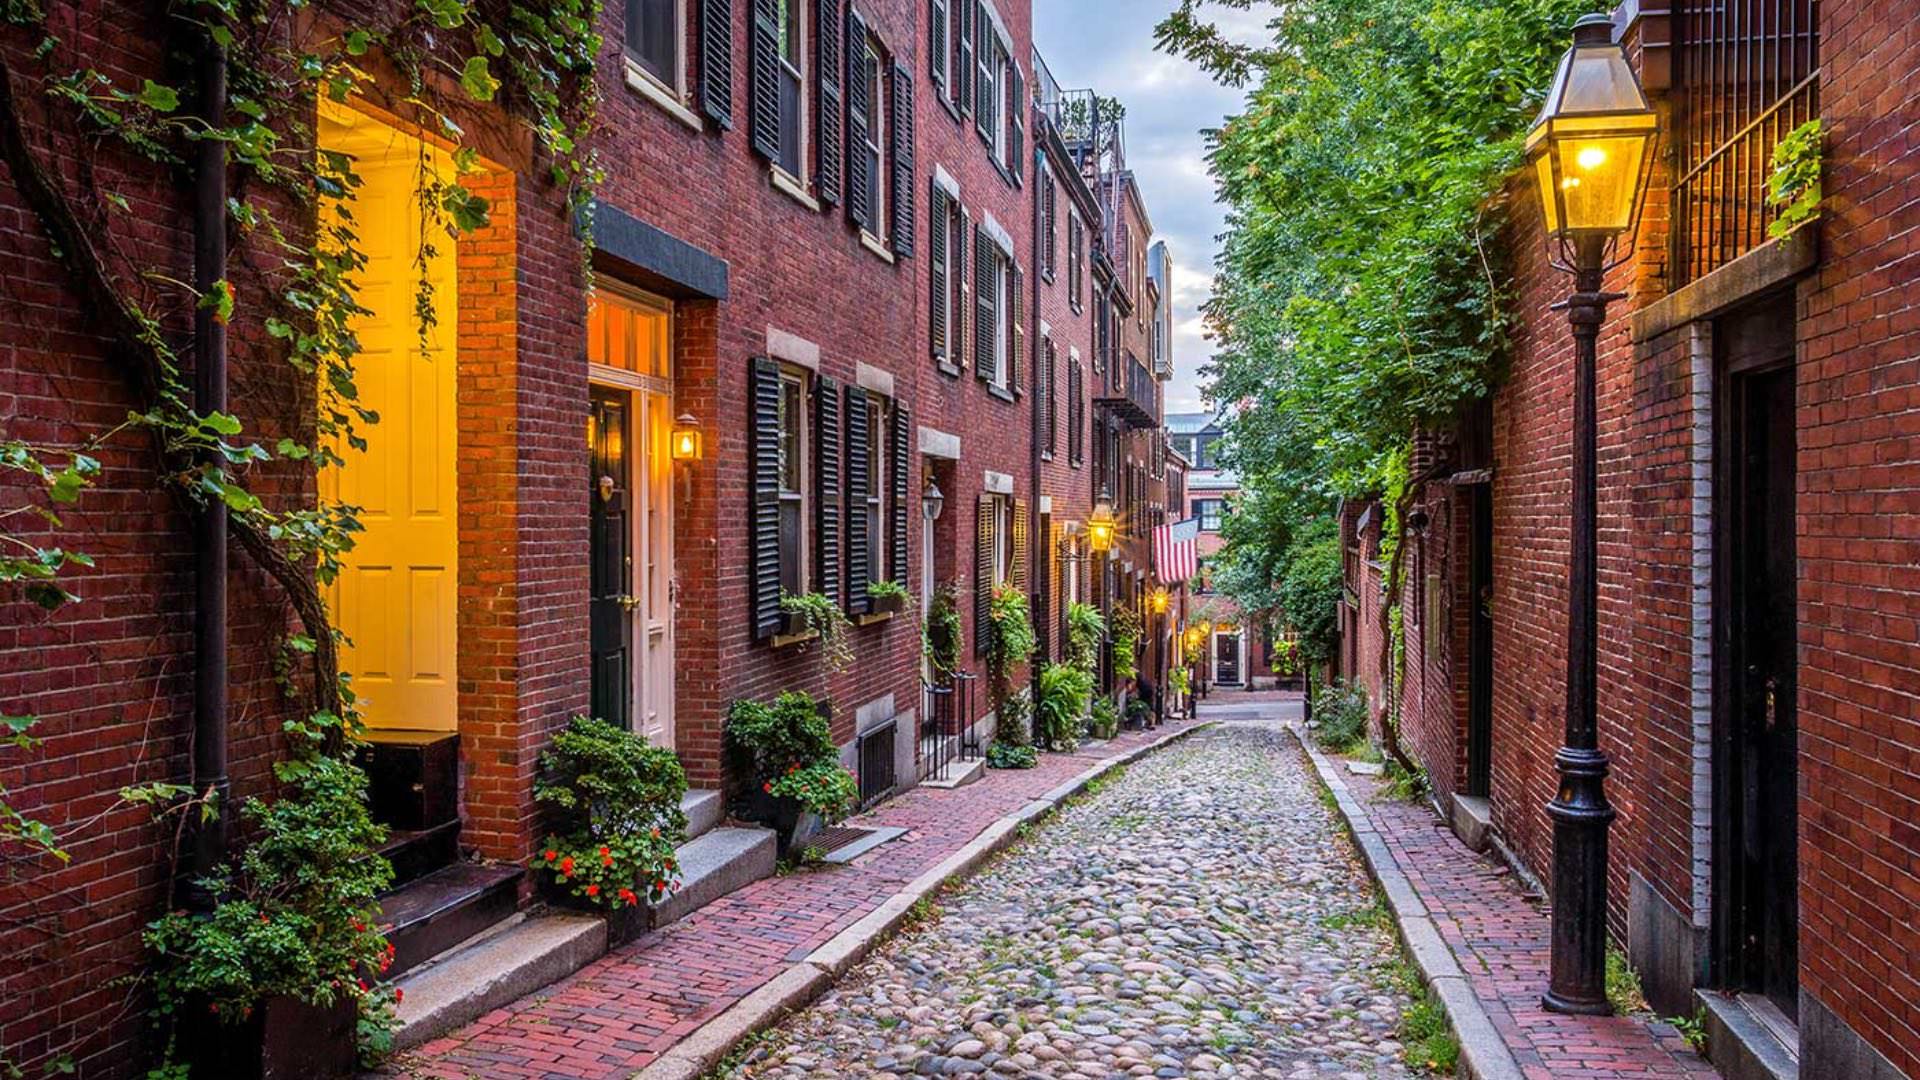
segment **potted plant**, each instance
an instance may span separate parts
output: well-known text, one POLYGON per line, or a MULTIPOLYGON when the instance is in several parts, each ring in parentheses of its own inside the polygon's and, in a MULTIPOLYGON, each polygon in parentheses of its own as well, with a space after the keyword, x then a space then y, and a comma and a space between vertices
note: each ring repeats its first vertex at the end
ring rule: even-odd
POLYGON ((949 582, 940 586, 935 592, 922 628, 924 654, 935 677, 943 679, 952 676, 959 668, 964 632, 959 603, 957 583, 949 582))
POLYGON ((557 813, 557 827, 533 858, 533 869, 548 898, 560 904, 605 912, 615 940, 627 940, 646 928, 648 914, 641 902, 658 903, 679 887, 681 876, 674 849, 684 841, 686 819, 679 805, 688 785, 675 752, 649 744, 643 737, 599 719, 577 716, 540 757, 543 774, 534 787, 535 801, 557 813))
POLYGON ((895 581, 883 580, 869 582, 868 591, 870 602, 870 609, 873 614, 896 614, 909 610, 911 606, 911 598, 905 586, 895 581))
POLYGON ((791 594, 783 592, 780 603, 784 619, 782 636, 795 638, 810 634, 818 636, 830 670, 837 674, 851 666, 854 658, 849 636, 850 622, 832 597, 817 593, 791 594))
POLYGON ((804 692, 792 691, 782 693, 772 704, 743 699, 731 705, 725 736, 742 785, 734 807, 736 816, 775 828, 781 854, 805 848, 806 841, 826 823, 838 822, 850 812, 858 798, 857 778, 841 765, 828 720, 829 711, 804 692))
POLYGON ((1036 738, 1047 750, 1070 751, 1076 748, 1080 729, 1094 681, 1091 674, 1072 664, 1056 663, 1045 666, 1037 681, 1034 713, 1036 738))

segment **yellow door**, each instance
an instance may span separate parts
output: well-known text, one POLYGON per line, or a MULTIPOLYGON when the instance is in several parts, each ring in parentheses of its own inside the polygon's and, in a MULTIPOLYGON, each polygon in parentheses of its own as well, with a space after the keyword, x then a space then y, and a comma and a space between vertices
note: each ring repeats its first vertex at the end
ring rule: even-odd
POLYGON ((359 399, 379 415, 379 423, 363 427, 367 450, 342 449, 348 464, 328 474, 327 495, 360 509, 361 532, 331 592, 336 622, 352 642, 343 659, 368 725, 379 728, 453 730, 456 725, 456 642, 457 558, 455 367, 457 284, 454 240, 423 214, 417 194, 429 168, 449 178, 453 169, 446 155, 399 130, 344 106, 321 103, 321 147, 352 154, 363 184, 351 209, 367 265, 358 275, 359 301, 373 313, 359 318, 354 327, 362 348, 356 362, 359 399), (416 309, 425 279, 437 324, 422 335, 416 309), (422 261, 426 243, 436 250, 422 261))

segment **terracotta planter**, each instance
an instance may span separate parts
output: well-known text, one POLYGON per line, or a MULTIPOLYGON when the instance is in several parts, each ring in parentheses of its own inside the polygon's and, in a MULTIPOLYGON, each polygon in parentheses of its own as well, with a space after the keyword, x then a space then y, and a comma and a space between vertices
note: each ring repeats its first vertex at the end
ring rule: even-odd
POLYGON ((181 1017, 179 1050, 194 1080, 320 1080, 354 1075, 357 1069, 356 1004, 351 997, 343 994, 329 1008, 309 1005, 289 997, 272 997, 254 1009, 250 1017, 236 1024, 223 1023, 202 1007, 188 1006, 181 1017))

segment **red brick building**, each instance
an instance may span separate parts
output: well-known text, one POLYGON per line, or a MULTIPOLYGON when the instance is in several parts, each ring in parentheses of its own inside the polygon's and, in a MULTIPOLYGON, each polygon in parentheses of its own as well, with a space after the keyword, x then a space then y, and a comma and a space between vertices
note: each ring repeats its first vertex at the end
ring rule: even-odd
MULTIPOLYGON (((1095 195, 1104 174, 1077 155, 1037 77, 1029 4, 1015 0, 832 0, 795 4, 631 0, 603 12, 599 151, 607 172, 590 214, 592 290, 581 271, 581 228, 510 121, 477 106, 458 113, 483 153, 468 186, 491 200, 491 222, 431 264, 444 333, 416 341, 405 323, 404 260, 375 257, 366 282, 368 356, 392 354, 435 372, 429 387, 385 377, 370 358, 364 388, 384 424, 325 490, 406 524, 355 550, 333 595, 379 756, 402 761, 438 809, 393 826, 404 888, 434 887, 440 915, 396 927, 406 967, 527 903, 532 886, 519 869, 545 829, 531 797, 541 751, 570 717, 593 713, 676 749, 698 797, 688 805, 699 832, 715 825, 728 781, 722 729, 731 702, 799 688, 831 704, 833 733, 869 801, 921 779, 923 682, 917 619, 872 602, 870 582, 898 581, 924 606, 949 583, 963 599, 967 665, 977 671, 985 598, 1004 582, 1028 591, 1051 645, 1067 597, 1143 595, 1146 523, 1166 504, 1157 467, 1159 382, 1123 383, 1118 357, 1147 355, 1146 210, 1128 175, 1124 225, 1095 195), (779 600, 820 593, 847 612, 856 663, 837 673, 779 600), (1111 584, 1073 557, 1099 496, 1127 518, 1111 584), (1139 413, 1103 429, 1117 400, 1139 413)), ((84 1076, 132 1076, 142 1061, 139 990, 112 981, 141 969, 140 929, 169 903, 169 837, 115 794, 131 783, 185 779, 195 697, 193 534, 188 516, 157 490, 144 447, 102 447, 103 478, 62 521, 28 535, 95 555, 99 567, 74 578, 85 601, 48 615, 14 603, 0 609, 0 711, 37 715, 41 748, 0 762, 8 803, 60 830, 73 860, 0 879, 0 947, 24 961, 0 974, 0 1057, 29 1069, 69 1057, 84 1076)), ((69 446, 138 407, 10 173, 0 176, 16 301, 0 313, 0 438, 69 446)), ((235 796, 264 793, 287 707, 277 677, 278 643, 294 626, 280 590, 236 555, 232 575, 229 735, 235 796)), ((420 233, 408 164, 447 156, 389 86, 316 116, 321 145, 355 155, 369 180, 356 207, 376 245, 420 233)), ((250 430, 300 431, 315 405, 244 314, 233 326, 233 396, 250 430)), ((134 160, 99 165, 138 200, 143 223, 115 239, 163 266, 191 261, 190 192, 134 160)), ((139 35, 71 37, 128 75, 161 70, 166 58, 139 35)), ((37 99, 26 110, 30 149, 70 168, 81 152, 37 99)), ((9 32, 0 50, 15 72, 30 69, 35 39, 9 32)), ((293 479, 276 497, 311 506, 314 485, 293 479)), ((979 694, 965 723, 991 720, 979 694)))
MULTIPOLYGON (((1634 257, 1607 281, 1623 294, 1602 334, 1599 374, 1600 746, 1612 759, 1609 923, 1663 1013, 1709 1008, 1712 1059, 1734 1076, 1796 1041, 1800 1076, 1884 1079, 1920 1075, 1919 847, 1910 824, 1920 803, 1916 547, 1920 507, 1913 389, 1920 346, 1909 212, 1920 196, 1911 131, 1920 119, 1920 47, 1906 6, 1872 0, 1778 0, 1726 24, 1711 4, 1623 5, 1614 21, 1663 117, 1667 153, 1656 168, 1634 257), (1825 189, 1819 218, 1784 237, 1769 237, 1764 167, 1780 137, 1813 117, 1825 121, 1825 189)), ((1554 751, 1561 742, 1567 589, 1571 341, 1562 315, 1549 309, 1571 286, 1545 263, 1532 179, 1514 178, 1509 249, 1522 314, 1509 375, 1485 413, 1417 443, 1405 582, 1406 680, 1395 689, 1402 730, 1464 834, 1490 834, 1521 865, 1543 879, 1550 873, 1554 751)))

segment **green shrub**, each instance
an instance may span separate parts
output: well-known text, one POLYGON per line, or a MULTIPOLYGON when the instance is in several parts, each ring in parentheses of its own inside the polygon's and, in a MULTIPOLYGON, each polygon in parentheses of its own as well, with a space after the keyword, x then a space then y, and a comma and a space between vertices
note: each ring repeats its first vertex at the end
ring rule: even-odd
POLYGON ((662 900, 677 885, 678 868, 673 849, 684 840, 685 819, 679 804, 687 786, 682 766, 671 749, 649 745, 643 737, 599 719, 576 717, 541 756, 543 774, 534 787, 536 801, 559 812, 559 829, 548 837, 533 865, 577 898, 608 907, 637 905, 641 899, 662 900))
POLYGON ((1118 708, 1110 698, 1102 695, 1095 697, 1090 710, 1089 731, 1093 738, 1105 740, 1113 738, 1118 732, 1120 723, 1118 708))
POLYGON ((1132 607, 1123 605, 1115 608, 1110 615, 1108 621, 1112 644, 1112 657, 1115 678, 1124 680, 1137 676, 1136 663, 1137 645, 1143 632, 1142 620, 1138 611, 1132 607))
POLYGON ((1093 675, 1069 664, 1055 663, 1043 668, 1038 681, 1035 715, 1036 738, 1048 749, 1070 751, 1077 745, 1081 723, 1093 685, 1093 675))
POLYGON ((1001 691, 995 696, 1004 696, 1007 682, 1017 667, 1029 660, 1038 642, 1031 622, 1028 599, 1024 591, 1005 583, 993 591, 988 610, 989 631, 985 658, 988 672, 1001 691))
POLYGON ((959 604, 957 583, 949 582, 939 587, 935 592, 923 625, 923 651, 936 674, 950 675, 958 670, 963 643, 964 630, 959 604))
POLYGON ((858 801, 859 793, 857 778, 836 760, 818 761, 805 766, 796 766, 766 786, 766 792, 776 797, 796 800, 805 810, 816 814, 829 823, 842 820, 858 801))
POLYGON ((989 767, 997 769, 1032 769, 1038 764, 1037 754, 1033 747, 1009 744, 996 739, 987 747, 986 760, 989 767))
POLYGON ((1100 643, 1107 630, 1106 621, 1097 608, 1088 604, 1076 602, 1068 606, 1067 617, 1065 659, 1067 663, 1085 672, 1092 673, 1098 664, 1100 643))
POLYGON ((838 749, 832 738, 829 721, 810 694, 790 690, 779 695, 772 704, 742 699, 731 705, 725 734, 729 750, 765 794, 799 801, 804 808, 832 822, 845 816, 857 800, 857 779, 840 764, 838 749))
POLYGON ((1331 685, 1316 687, 1313 692, 1313 716, 1316 724, 1314 736, 1321 749, 1336 753, 1345 752, 1366 740, 1369 712, 1364 691, 1341 679, 1331 685))

